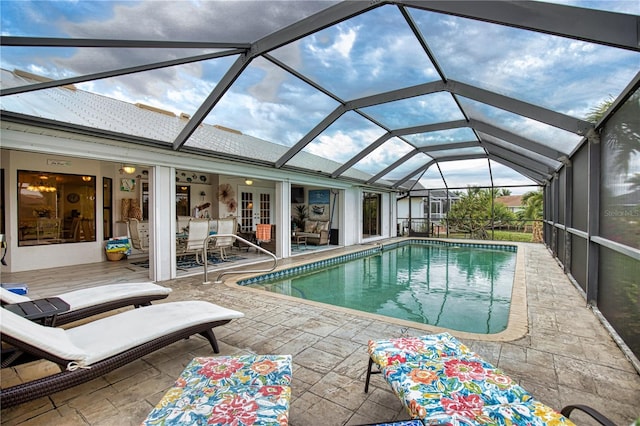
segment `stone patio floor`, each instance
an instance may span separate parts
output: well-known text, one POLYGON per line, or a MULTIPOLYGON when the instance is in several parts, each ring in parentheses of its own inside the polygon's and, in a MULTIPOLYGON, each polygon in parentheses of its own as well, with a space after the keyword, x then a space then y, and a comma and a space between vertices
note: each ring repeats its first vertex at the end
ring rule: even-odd
MULTIPOLYGON (((292 354, 294 363, 290 426, 335 425, 354 425, 408 418, 400 404, 380 375, 372 376, 372 386, 366 395, 363 390, 367 358, 367 340, 397 337, 403 332, 398 324, 383 317, 374 318, 276 297, 222 284, 202 285, 202 274, 160 283, 174 289, 167 301, 200 299, 244 312, 246 316, 214 330, 220 345, 221 355, 255 354, 292 354)), ((572 403, 586 404, 596 408, 619 425, 629 425, 640 416, 640 376, 613 340, 544 246, 536 244, 524 244, 529 327, 524 337, 504 342, 464 338, 463 342, 490 362, 502 369, 538 399, 557 409, 572 403)), ((212 356, 207 340, 198 336, 174 344, 86 384, 0 412, 2 425, 139 425, 194 356, 212 356)), ((83 285, 64 278, 73 276, 73 268, 55 268, 59 270, 5 274, 3 282, 29 282, 30 297, 42 297, 83 285), (43 284, 50 281, 53 275, 58 285, 43 284)), ((1 379, 4 386, 57 370, 49 362, 39 362, 12 369, 2 369, 1 379)), ((92 285, 111 282, 140 281, 141 277, 125 270, 100 276, 92 285)), ((577 412, 571 415, 576 424, 595 424, 577 412)), ((407 333, 415 336, 429 333, 412 327, 407 333)), ((95 266, 105 268, 113 265, 95 266)))

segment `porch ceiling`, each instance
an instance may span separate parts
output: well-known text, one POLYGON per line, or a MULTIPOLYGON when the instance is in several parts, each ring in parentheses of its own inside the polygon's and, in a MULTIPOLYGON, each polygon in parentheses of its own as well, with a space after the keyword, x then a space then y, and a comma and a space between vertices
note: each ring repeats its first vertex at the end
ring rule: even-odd
MULTIPOLYGON (((478 184, 485 175, 493 185, 543 184, 582 143, 594 126, 584 117, 608 98, 624 96, 638 82, 640 66, 640 7, 637 2, 601 2, 604 7, 628 7, 620 10, 601 10, 532 1, 330 1, 169 2, 41 4, 42 9, 24 13, 24 1, 4 1, 2 48, 2 120, 62 125, 84 132, 113 133, 133 143, 156 144, 166 149, 194 151, 275 168, 309 171, 339 179, 404 190, 420 183, 424 188, 478 184), (138 99, 162 109, 165 113, 132 106, 138 99), (34 20, 49 13, 50 28, 34 25, 34 20), (458 172, 445 175, 440 167, 447 164, 458 172), (7 71, 19 68, 47 78, 7 71)), ((591 7, 599 2, 575 2, 591 7)))

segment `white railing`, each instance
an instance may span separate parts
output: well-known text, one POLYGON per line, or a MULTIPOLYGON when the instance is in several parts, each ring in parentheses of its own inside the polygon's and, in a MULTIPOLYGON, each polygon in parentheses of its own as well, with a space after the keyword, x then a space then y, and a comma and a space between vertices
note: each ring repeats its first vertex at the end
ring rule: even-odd
POLYGON ((273 271, 277 266, 277 258, 274 254, 247 240, 234 234, 214 234, 207 237, 204 242, 203 255, 203 263, 204 271, 203 284, 212 284, 208 279, 207 248, 210 240, 220 237, 231 237, 235 240, 239 241, 268 255, 273 258, 273 266, 269 269, 248 270, 236 271, 224 271, 219 274, 214 282, 215 283, 221 283, 222 276, 230 274, 242 274, 246 273, 269 272, 273 271))

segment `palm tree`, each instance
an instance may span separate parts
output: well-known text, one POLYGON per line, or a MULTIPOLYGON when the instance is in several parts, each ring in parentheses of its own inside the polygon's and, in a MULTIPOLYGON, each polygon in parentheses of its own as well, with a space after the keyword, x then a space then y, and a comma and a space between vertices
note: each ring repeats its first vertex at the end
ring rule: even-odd
MULTIPOLYGON (((631 160, 635 153, 640 153, 640 135, 634 127, 638 116, 640 116, 640 91, 636 91, 624 104, 607 123, 604 128, 603 139, 609 147, 612 154, 611 165, 617 169, 616 172, 624 174, 628 173, 631 160)), ((597 123, 607 112, 614 103, 614 99, 611 97, 602 102, 591 110, 586 119, 593 123, 597 123)))
POLYGON ((533 242, 542 242, 543 238, 542 231, 542 222, 540 222, 543 216, 543 209, 544 203, 543 192, 540 190, 527 192, 523 195, 522 200, 525 209, 518 213, 521 220, 526 223, 526 222, 533 221, 532 228, 533 238, 533 242))
POLYGON ((614 103, 615 99, 610 95, 609 99, 604 100, 599 104, 592 108, 585 118, 588 121, 594 124, 598 122, 605 114, 614 103))
POLYGON ((523 218, 527 220, 538 220, 542 219, 543 213, 543 194, 541 190, 536 191, 531 191, 524 194, 522 198, 522 202, 525 206, 525 210, 523 212, 523 218))

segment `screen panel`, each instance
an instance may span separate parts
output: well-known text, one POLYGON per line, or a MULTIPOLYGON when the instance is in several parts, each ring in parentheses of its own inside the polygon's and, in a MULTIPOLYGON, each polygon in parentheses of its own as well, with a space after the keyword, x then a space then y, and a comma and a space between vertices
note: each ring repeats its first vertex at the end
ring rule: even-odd
POLYGON ((571 274, 582 290, 586 292, 587 272, 587 240, 576 235, 571 235, 571 274))
POLYGON ((640 276, 640 261, 616 252, 601 245, 600 251, 599 274, 597 304, 599 309, 636 356, 640 356, 640 313, 638 306, 640 299, 640 288, 637 283, 640 276))
POLYGON ((572 227, 587 232, 588 213, 588 145, 584 144, 576 153, 572 158, 572 164, 571 171, 573 174, 572 184, 573 182, 572 201, 572 227))
POLYGON ((640 248, 640 148, 640 89, 638 89, 622 106, 605 125, 601 137, 601 182, 600 205, 600 233, 603 237, 634 248, 640 248))

